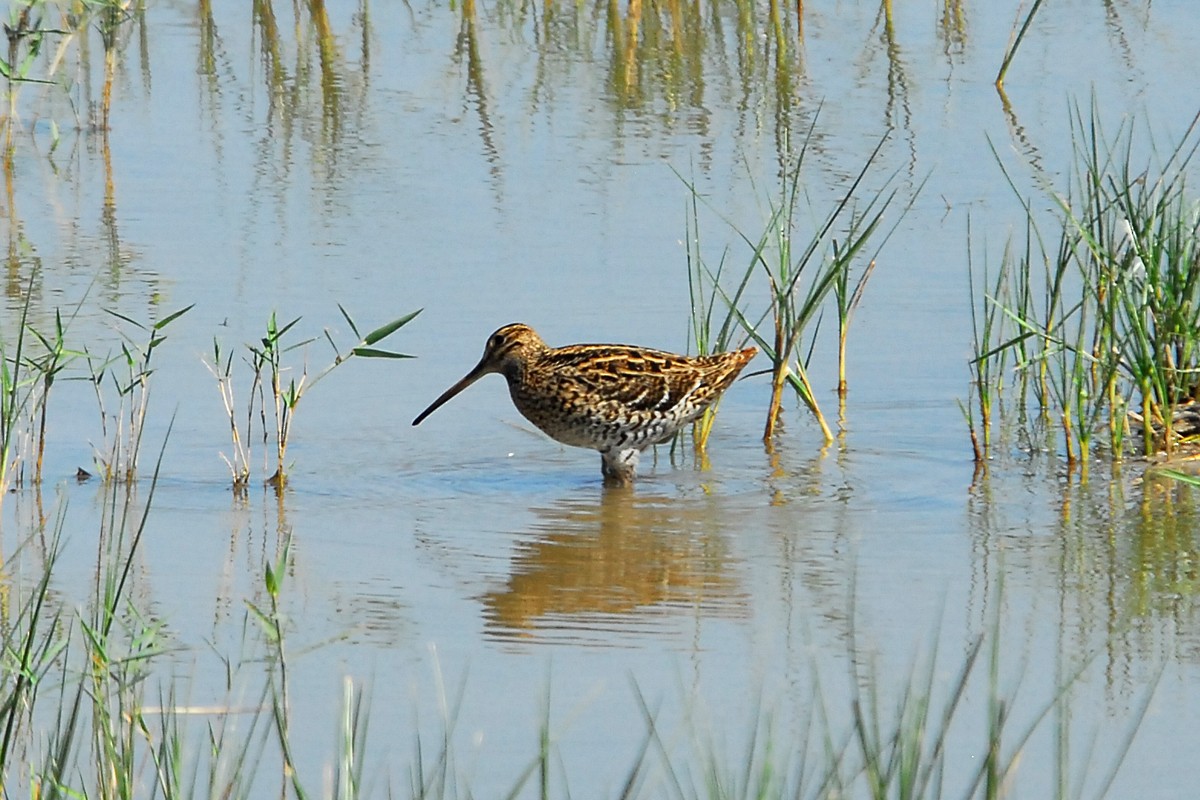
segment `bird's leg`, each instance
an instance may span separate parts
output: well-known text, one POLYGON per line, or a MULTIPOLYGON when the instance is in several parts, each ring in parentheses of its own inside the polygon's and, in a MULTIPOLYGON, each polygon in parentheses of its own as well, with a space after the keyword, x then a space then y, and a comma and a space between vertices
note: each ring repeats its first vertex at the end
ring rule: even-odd
POLYGON ((638 449, 630 448, 623 449, 612 449, 601 451, 602 459, 602 473, 604 477, 605 484, 611 486, 630 486, 633 482, 640 453, 638 449))

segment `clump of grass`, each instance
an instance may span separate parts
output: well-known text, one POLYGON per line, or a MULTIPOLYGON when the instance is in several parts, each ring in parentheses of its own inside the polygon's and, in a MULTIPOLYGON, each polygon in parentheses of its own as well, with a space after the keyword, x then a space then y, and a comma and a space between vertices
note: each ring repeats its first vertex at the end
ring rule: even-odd
MULTIPOLYGON (((251 473, 251 438, 249 434, 254 420, 254 386, 250 392, 250 399, 246 406, 245 435, 238 421, 238 411, 234 391, 233 364, 233 352, 223 351, 219 340, 214 337, 212 362, 203 362, 216 381, 229 424, 232 448, 231 455, 220 454, 230 471, 234 493, 241 494, 247 490, 251 473)), ((261 373, 255 371, 256 381, 261 373)))
MULTIPOLYGON (((0 639, 6 657, 0 664, 0 672, 5 678, 0 684, 0 772, 0 784, 8 784, 4 779, 10 772, 10 763, 22 737, 22 728, 31 717, 29 711, 36 704, 39 689, 57 663, 65 645, 60 638, 61 614, 53 607, 51 595, 51 579, 60 554, 64 516, 60 511, 43 552, 41 574, 33 589, 13 611, 0 639)), ((34 530, 5 566, 4 573, 11 574, 11 563, 45 533, 44 524, 34 530)))
MULTIPOLYGON (((785 390, 789 386, 818 423, 826 443, 833 442, 833 434, 818 401, 808 370, 827 299, 833 294, 838 328, 838 393, 843 399, 847 391, 845 352, 850 323, 875 266, 878 247, 868 254, 868 245, 876 236, 898 191, 887 180, 881 189, 859 203, 859 193, 867 174, 887 139, 880 140, 845 193, 809 232, 798 235, 800 211, 808 197, 801 189, 803 164, 816 129, 815 119, 793 160, 783 174, 779 200, 768 200, 767 220, 760 235, 753 238, 731 224, 736 236, 751 250, 748 262, 731 290, 722 285, 720 270, 707 269, 699 259, 690 279, 703 288, 704 280, 718 294, 732 317, 770 360, 771 392, 763 439, 768 444, 773 440, 779 423, 785 390), (767 309, 759 311, 754 305, 754 279, 766 282, 767 309)), ((711 316, 711 301, 704 305, 705 292, 692 289, 693 319, 708 320, 711 316)), ((891 233, 884 230, 879 248, 891 233)))
POLYGON ((1111 138, 1104 134, 1094 106, 1088 118, 1076 107, 1071 123, 1076 156, 1075 177, 1065 192, 1049 190, 1059 209, 1057 235, 1043 236, 1029 202, 1023 202, 1027 219, 1025 246, 1020 254, 1006 253, 997 281, 1025 288, 1021 291, 984 298, 989 339, 997 343, 975 357, 976 370, 1002 354, 1012 353, 1022 391, 1028 386, 1040 414, 1057 419, 1063 438, 1067 466, 1088 464, 1098 435, 1113 459, 1123 456, 1131 421, 1140 431, 1141 454, 1171 453, 1186 432, 1175 430, 1181 406, 1190 409, 1200 398, 1200 203, 1186 191, 1186 172, 1199 143, 1197 118, 1163 161, 1137 158, 1132 125, 1125 121, 1111 138), (1001 311, 1000 326, 992 314, 1001 311))
POLYGON ((293 343, 285 342, 285 337, 300 321, 299 317, 281 325, 273 311, 268 319, 264 336, 256 343, 246 345, 248 355, 244 361, 250 367, 251 380, 244 427, 238 418, 234 395, 233 352, 222 351, 221 342, 214 340, 213 362, 206 365, 216 380, 229 423, 233 448, 232 456, 223 456, 230 470, 234 492, 244 492, 250 479, 250 443, 256 404, 262 425, 264 443, 268 436, 268 412, 273 426, 275 467, 266 484, 279 488, 286 486, 289 468, 287 450, 296 411, 303 395, 351 357, 395 359, 406 359, 414 356, 375 347, 382 341, 410 322, 420 313, 419 309, 363 334, 343 307, 339 305, 339 311, 359 341, 344 352, 335 342, 327 328, 323 335, 335 353, 332 361, 323 369, 310 378, 306 360, 297 368, 285 363, 285 354, 303 349, 314 341, 315 337, 293 343))
MULTIPOLYGON (((838 373, 837 393, 844 414, 844 402, 848 393, 846 349, 850 326, 854 313, 862 299, 863 294, 877 262, 872 258, 857 276, 851 287, 851 273, 850 269, 839 269, 835 275, 833 289, 837 307, 838 333, 838 353, 837 357, 838 373)), ((834 242, 834 260, 839 261, 837 242, 834 242)))
POLYGON ((287 572, 291 541, 289 536, 284 542, 274 564, 266 562, 264 573, 264 586, 270 604, 264 609, 249 600, 246 606, 261 625, 269 650, 268 661, 269 667, 268 684, 271 703, 271 717, 282 759, 283 784, 291 784, 298 797, 306 797, 295 762, 293 758, 290 725, 289 678, 285 644, 285 618, 280 606, 280 595, 287 572))
POLYGON ((83 351, 96 397, 100 419, 102 446, 93 448, 95 461, 104 480, 131 482, 136 478, 142 436, 150 398, 150 379, 154 371, 152 364, 154 354, 166 340, 165 328, 190 311, 193 304, 167 315, 157 322, 144 324, 118 312, 107 310, 109 315, 136 329, 136 333, 129 333, 118 328, 122 341, 119 353, 100 358, 93 355, 85 345, 83 351))
MULTIPOLYGON (((753 272, 747 270, 733 292, 731 302, 723 302, 719 292, 728 250, 724 251, 714 270, 703 259, 700 237, 699 210, 700 195, 694 183, 684 180, 689 192, 689 213, 685 218, 686 241, 685 239, 691 321, 689 332, 689 353, 694 346, 696 355, 705 356, 734 349, 733 335, 739 326, 732 310, 740 301, 753 272), (724 313, 716 314, 719 306, 724 313)), ((705 451, 719 405, 719 398, 693 424, 692 435, 695 448, 700 454, 705 451)))
MULTIPOLYGON (((972 347, 974 357, 969 363, 971 379, 968 401, 959 404, 967 422, 975 463, 978 468, 985 464, 991 452, 992 413, 994 402, 1002 385, 1006 348, 997 348, 995 338, 1002 327, 1000 304, 994 299, 1005 297, 1007 271, 1000 270, 993 285, 989 281, 986 263, 983 268, 981 284, 985 289, 983 293, 978 292, 975 283, 975 268, 968 245, 968 286, 971 299, 972 347), (978 422, 975 415, 978 410, 978 422)), ((968 218, 968 244, 971 240, 971 226, 968 218)))
MULTIPOLYGON (((136 557, 144 539, 170 430, 170 426, 155 464, 144 503, 139 510, 133 483, 109 481, 98 541, 98 568, 89 617, 79 619, 87 668, 83 672, 79 699, 90 713, 91 755, 101 795, 120 798, 137 796, 139 783, 138 756, 147 727, 141 701, 142 686, 152 673, 151 664, 166 651, 161 636, 162 623, 152 621, 130 600, 136 557)), ((129 462, 138 461, 134 452, 129 462)))
MULTIPOLYGON (((81 795, 72 786, 86 773, 93 788, 82 795, 122 798, 141 796, 137 754, 147 728, 139 698, 152 663, 162 652, 158 623, 149 622, 130 601, 137 554, 145 535, 165 448, 164 440, 144 502, 137 501, 133 484, 112 481, 107 485, 100 517, 95 577, 88 609, 73 613, 63 611, 51 590, 63 537, 65 506, 61 507, 49 542, 43 545, 39 581, 31 595, 22 598, 14 616, 16 626, 5 630, 5 653, 20 653, 19 658, 0 661, 6 689, 0 707, 4 731, 0 744, 0 782, 7 787, 28 780, 31 796, 50 798, 81 795), (47 718, 34 710, 58 685, 57 706, 50 731, 20 731, 21 725, 47 718), (32 741, 46 742, 40 762, 23 760, 18 776, 11 756, 16 748, 30 754, 32 741), (83 652, 78 666, 69 666, 73 652, 83 652), (82 770, 80 758, 89 766, 82 770)), ((33 536, 21 550, 31 547, 33 536)))
MULTIPOLYGON (((1094 796, 1103 797, 1110 788, 1145 717, 1158 684, 1154 679, 1127 720, 1126 730, 1100 768, 1089 748, 1081 768, 1068 744, 1071 690, 1104 650, 1099 648, 1073 667, 1060 670, 1045 700, 1032 700, 1021 694, 1021 680, 1007 689, 1001 676, 1004 652, 998 606, 988 631, 972 636, 958 662, 944 666, 936 638, 925 659, 915 659, 907 674, 895 678, 879 674, 851 636, 847 658, 849 688, 847 696, 834 699, 818 677, 813 683, 807 718, 798 721, 794 733, 781 737, 769 708, 760 701, 751 706, 748 722, 740 732, 746 745, 729 754, 720 743, 729 733, 728 721, 708 722, 694 709, 685 718, 684 747, 672 746, 677 737, 665 735, 657 715, 634 686, 649 736, 649 748, 659 756, 669 796, 695 800, 740 800, 806 797, 832 800, 849 797, 930 799, 949 796, 994 800, 1008 795, 1030 741, 1054 718, 1057 762, 1040 795, 1063 798, 1083 796, 1084 783, 1099 787, 1094 796), (985 711, 982 728, 968 707, 982 698, 985 711), (1070 776, 1079 775, 1080 786, 1072 786, 1070 776)), ((630 775, 639 775, 648 768, 640 754, 630 775)))
MULTIPOLYGON (((249 601, 243 626, 252 648, 263 647, 236 660, 223 658, 230 694, 234 678, 248 665, 261 666, 265 680, 259 707, 207 706, 193 709, 177 702, 178 683, 160 622, 137 604, 140 554, 149 533, 154 497, 166 447, 165 439, 143 499, 137 498, 136 484, 113 481, 105 485, 91 596, 79 610, 68 610, 54 589, 67 511, 63 505, 47 543, 39 527, 4 565, 6 575, 20 571, 15 559, 37 559, 39 573, 31 592, 9 592, 11 605, 0 639, 5 657, 0 662, 0 784, 9 792, 41 798, 101 797, 122 800, 144 797, 259 797, 270 778, 271 756, 279 755, 285 782, 278 796, 311 797, 292 756, 285 635, 290 624, 282 606, 285 575, 290 563, 287 541, 264 570, 266 605, 249 601), (251 720, 242 734, 231 721, 239 716, 251 720), (273 731, 276 749, 264 749, 273 731), (193 740, 196 727, 203 729, 198 740, 193 740)), ((347 680, 333 758, 334 797, 363 797, 369 710, 363 691, 347 680)))
POLYGON ((26 285, 13 349, 10 353, 0 339, 0 493, 24 485, 28 461, 32 459, 33 468, 31 481, 34 486, 41 484, 46 443, 49 399, 54 383, 73 361, 84 354, 66 347, 67 324, 75 317, 73 312, 64 323, 60 310, 55 311, 53 332, 41 332, 29 324, 29 309, 37 270, 34 269, 26 285), (32 354, 31 337, 41 344, 44 352, 32 354))
POLYGON ((41 484, 46 442, 49 399, 51 390, 55 382, 71 363, 84 356, 83 352, 67 347, 66 334, 69 322, 75 317, 73 313, 65 324, 60 310, 56 309, 53 331, 46 333, 30 328, 30 332, 42 345, 44 352, 37 356, 29 356, 27 365, 39 388, 36 406, 37 427, 36 438, 36 453, 33 480, 35 484, 41 484))

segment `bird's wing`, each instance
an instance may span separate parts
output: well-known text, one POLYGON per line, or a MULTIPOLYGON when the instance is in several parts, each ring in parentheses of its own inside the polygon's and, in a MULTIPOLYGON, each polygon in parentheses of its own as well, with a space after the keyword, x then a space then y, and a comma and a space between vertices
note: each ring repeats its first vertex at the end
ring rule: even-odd
POLYGON ((555 373, 559 379, 571 383, 578 394, 598 398, 618 404, 627 411, 645 411, 667 413, 690 398, 702 384, 702 372, 680 358, 670 354, 614 347, 610 350, 561 354, 555 373))

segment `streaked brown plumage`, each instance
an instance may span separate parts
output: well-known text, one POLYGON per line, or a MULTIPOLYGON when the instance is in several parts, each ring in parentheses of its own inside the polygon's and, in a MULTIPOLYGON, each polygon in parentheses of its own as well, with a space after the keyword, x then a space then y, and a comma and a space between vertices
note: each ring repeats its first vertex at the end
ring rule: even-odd
POLYGON ((695 420, 716 400, 757 352, 755 348, 700 357, 688 357, 661 351, 623 345, 582 344, 550 349, 530 326, 518 323, 499 328, 489 339, 480 362, 412 422, 416 426, 431 413, 487 373, 500 373, 506 378, 515 407, 527 419, 552 438, 565 444, 599 450, 602 456, 602 471, 608 483, 631 484, 641 450, 670 439, 679 429, 695 420))

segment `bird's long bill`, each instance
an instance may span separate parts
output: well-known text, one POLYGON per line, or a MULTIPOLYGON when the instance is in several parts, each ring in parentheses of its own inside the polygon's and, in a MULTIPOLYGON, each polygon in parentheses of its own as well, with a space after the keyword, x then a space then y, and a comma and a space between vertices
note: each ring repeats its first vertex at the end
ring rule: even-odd
POLYGON ((419 425, 423 420, 444 404, 489 372, 485 358, 465 376, 442 394, 414 419, 412 426, 419 425))

